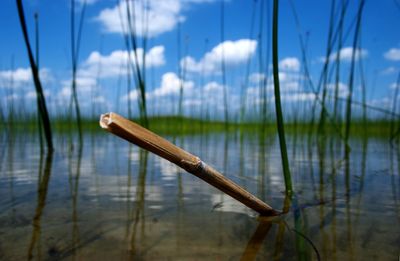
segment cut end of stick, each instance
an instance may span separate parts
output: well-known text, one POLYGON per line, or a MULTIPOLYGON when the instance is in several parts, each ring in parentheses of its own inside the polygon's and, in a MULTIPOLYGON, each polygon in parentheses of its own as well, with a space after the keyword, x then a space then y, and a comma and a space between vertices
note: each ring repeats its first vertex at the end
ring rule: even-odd
POLYGON ((111 125, 112 119, 112 113, 110 112, 108 113, 102 114, 100 117, 100 122, 99 120, 100 126, 104 129, 108 129, 109 125, 110 123, 111 125))

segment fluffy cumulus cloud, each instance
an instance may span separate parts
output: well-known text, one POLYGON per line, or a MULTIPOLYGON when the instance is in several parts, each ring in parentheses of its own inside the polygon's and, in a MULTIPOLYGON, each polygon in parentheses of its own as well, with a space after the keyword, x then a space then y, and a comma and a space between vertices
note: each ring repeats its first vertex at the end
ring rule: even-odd
POLYGON ((336 86, 336 83, 328 83, 327 86, 328 91, 331 92, 332 95, 334 95, 337 87, 339 97, 346 98, 348 95, 348 88, 347 84, 345 84, 341 82, 339 82, 336 86))
MULTIPOLYGON (((76 80, 76 84, 78 87, 80 91, 87 92, 97 85, 96 79, 95 78, 87 77, 77 77, 76 80)), ((67 80, 61 82, 63 88, 70 89, 71 89, 72 84, 72 80, 67 80)))
MULTIPOLYGON (((149 99, 156 98, 160 98, 179 94, 181 86, 182 86, 184 94, 194 89, 194 81, 186 81, 178 77, 175 73, 171 72, 166 72, 168 73, 163 74, 161 81, 160 86, 151 91, 146 93, 146 97, 149 99)), ((123 100, 129 99, 132 100, 136 100, 138 97, 138 92, 136 89, 131 91, 128 95, 123 96, 123 100)))
MULTIPOLYGON (((107 55, 102 55, 96 51, 92 52, 83 64, 81 69, 80 74, 87 77, 91 76, 94 77, 98 74, 99 66, 102 68, 100 76, 103 78, 110 77, 115 77, 121 74, 126 74, 129 69, 127 66, 129 57, 131 62, 135 62, 133 50, 130 53, 130 58, 129 56, 129 52, 124 50, 116 50, 107 55)), ((156 67, 161 66, 165 64, 164 46, 155 46, 148 51, 145 56, 147 68, 152 67, 156 67)), ((139 48, 137 52, 139 59, 139 64, 141 67, 142 63, 141 58, 143 54, 143 49, 139 48)))
POLYGON ((218 83, 214 81, 204 84, 203 91, 208 94, 214 93, 222 93, 224 87, 223 85, 218 83))
POLYGON ((161 85, 160 87, 155 89, 152 93, 152 96, 160 97, 163 96, 178 94, 182 85, 184 92, 191 90, 194 86, 194 83, 191 81, 185 81, 179 78, 176 74, 172 72, 167 72, 169 73, 166 73, 162 76, 161 85))
MULTIPOLYGON (((92 92, 96 89, 98 88, 98 84, 95 78, 91 77, 88 77, 80 76, 76 78, 76 84, 78 92, 78 96, 81 97, 82 95, 86 97, 92 92)), ((72 80, 71 79, 67 80, 61 81, 61 88, 56 98, 57 99, 61 101, 65 101, 70 99, 72 94, 72 80)))
MULTIPOLYGON (((14 70, 8 70, 0 71, 0 87, 13 88, 18 88, 28 84, 33 84, 32 73, 30 68, 18 68, 14 70)), ((42 68, 39 73, 42 83, 46 83, 52 80, 52 77, 49 69, 45 68, 42 68)))
POLYGON ((284 59, 279 62, 279 68, 280 70, 289 71, 299 71, 300 69, 300 62, 297 58, 293 57, 289 57, 284 59))
MULTIPOLYGON (((343 47, 339 52, 339 57, 341 61, 345 61, 347 62, 351 61, 353 54, 354 51, 355 58, 356 60, 360 59, 365 58, 368 56, 368 52, 366 49, 362 49, 358 48, 354 49, 351 47, 343 47)), ((330 61, 336 61, 338 52, 334 52, 329 56, 330 61)), ((321 62, 325 62, 325 57, 323 57, 319 59, 321 62)))
POLYGON ((400 49, 396 48, 393 48, 389 49, 386 53, 385 51, 384 56, 387 60, 396 61, 400 61, 400 49))
POLYGON ((284 101, 290 102, 307 101, 314 101, 316 97, 314 93, 298 92, 299 93, 288 94, 282 95, 281 98, 284 101))
POLYGON ((250 83, 254 84, 258 84, 265 80, 266 79, 266 75, 263 73, 252 73, 251 75, 250 73, 249 79, 250 83))
MULTIPOLYGON (((181 19, 180 13, 181 9, 181 5, 180 1, 174 0, 165 0, 161 1, 157 0, 151 0, 147 1, 129 1, 131 18, 135 16, 136 33, 140 36, 146 36, 153 37, 172 30, 181 19)), ((128 33, 128 16, 127 5, 128 1, 121 1, 116 6, 102 10, 98 16, 97 19, 102 25, 106 32, 115 33, 128 33)))
POLYGON ((110 8, 103 9, 96 18, 96 19, 102 26, 105 32, 112 33, 126 33, 129 31, 128 26, 128 16, 127 3, 129 2, 130 10, 131 24, 135 24, 135 32, 140 37, 145 36, 154 37, 174 29, 179 22, 184 21, 185 17, 181 14, 184 7, 192 4, 196 4, 213 2, 215 0, 136 0, 135 1, 121 1, 116 5, 110 8), (131 21, 134 16, 135 21, 131 21))
POLYGON ((238 65, 248 60, 256 51, 257 43, 255 40, 247 39, 242 39, 235 41, 226 41, 221 43, 214 47, 211 51, 206 53, 198 62, 193 58, 189 56, 185 57, 181 60, 181 66, 186 68, 190 72, 200 72, 204 71, 205 73, 220 72, 221 70, 221 62, 223 57, 226 66, 238 65))

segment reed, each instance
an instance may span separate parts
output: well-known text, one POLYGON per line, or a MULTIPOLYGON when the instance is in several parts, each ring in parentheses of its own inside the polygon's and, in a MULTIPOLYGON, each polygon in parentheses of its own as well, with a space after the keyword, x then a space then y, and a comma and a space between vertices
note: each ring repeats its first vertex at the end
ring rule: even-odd
MULTIPOLYGON (((366 89, 366 83, 364 69, 363 63, 363 59, 359 58, 361 59, 358 59, 359 67, 360 80, 361 86, 362 106, 362 118, 365 126, 367 122, 367 110, 366 103, 367 105, 366 96, 367 96, 366 89)), ((362 43, 361 45, 361 39, 359 40, 358 49, 361 50, 362 43)), ((360 28, 360 32, 361 34, 361 30, 360 28)), ((395 110, 392 111, 395 112, 395 110)))
MULTIPOLYGON (((314 131, 315 116, 314 111, 315 113, 317 103, 321 104, 321 110, 323 110, 326 117, 329 120, 332 127, 341 140, 344 142, 346 148, 350 149, 348 142, 343 135, 340 128, 336 123, 335 120, 328 111, 324 103, 323 105, 321 99, 319 96, 319 86, 321 86, 321 82, 322 77, 321 76, 317 88, 315 87, 311 77, 310 72, 308 65, 306 42, 304 41, 303 36, 301 32, 301 28, 300 23, 293 1, 289 1, 293 14, 298 33, 298 35, 302 57, 302 63, 304 68, 304 72, 305 80, 310 88, 312 93, 315 95, 315 100, 313 104, 311 109, 312 113, 311 118, 308 124, 309 128, 309 144, 311 141, 312 135, 314 131)), ((331 42, 334 43, 336 38, 336 33, 331 42)), ((347 37, 345 35, 344 39, 347 37)))
POLYGON ((42 85, 40 80, 39 71, 34 58, 31 47, 30 41, 28 36, 28 32, 26 24, 22 0, 16 0, 16 1, 20 23, 28 55, 30 65, 34 83, 37 99, 37 103, 38 109, 42 122, 46 140, 48 150, 51 151, 54 149, 52 139, 52 134, 50 120, 43 91, 42 85))
MULTIPOLYGON (((251 64, 251 56, 249 56, 246 62, 246 69, 245 74, 244 81, 241 85, 241 95, 239 117, 239 122, 243 122, 245 117, 246 112, 247 96, 247 92, 249 85, 250 66, 251 64)), ((257 7, 257 0, 253 0, 251 17, 249 33, 249 39, 252 39, 253 37, 255 20, 255 16, 257 7)))
MULTIPOLYGON (((139 94, 138 104, 139 106, 140 120, 144 126, 148 126, 147 108, 146 97, 145 67, 144 67, 146 63, 145 59, 145 55, 142 56, 142 68, 139 64, 137 30, 136 26, 135 3, 130 4, 128 0, 126 0, 126 6, 128 29, 128 33, 130 41, 130 45, 127 46, 128 50, 128 56, 131 56, 130 52, 132 48, 133 54, 133 63, 131 63, 132 67, 133 75, 135 76, 136 84, 139 94)), ((142 45, 144 54, 147 41, 144 39, 142 45)), ((146 34, 147 30, 145 27, 143 38, 147 38, 146 34)))
POLYGON ((172 144, 168 141, 148 130, 130 121, 115 113, 108 113, 102 115, 100 119, 100 126, 104 129, 134 144, 159 156, 175 164, 179 167, 196 176, 239 201, 245 205, 263 215, 277 215, 280 213, 230 180, 214 169, 203 162, 197 157, 172 144))
MULTIPOLYGON (((392 110, 390 110, 394 113, 397 113, 397 104, 399 96, 400 80, 400 71, 398 74, 397 81, 395 87, 392 105, 392 110)), ((390 121, 390 138, 391 142, 395 137, 396 135, 395 128, 395 122, 400 118, 399 116, 395 117, 393 114, 390 121)), ((399 128, 400 130, 400 125, 399 128)))
MULTIPOLYGON (((329 22, 328 35, 326 52, 322 75, 321 74, 322 82, 322 99, 321 104, 322 108, 325 108, 327 90, 328 74, 330 59, 331 54, 333 45, 332 40, 334 24, 335 8, 336 1, 332 0, 331 3, 330 17, 329 22)), ((322 109, 321 111, 319 124, 318 129, 318 133, 320 134, 324 134, 325 123, 326 119, 326 110, 322 109)), ((319 91, 318 89, 318 93, 319 95, 319 91)))
POLYGON ((79 139, 80 144, 83 142, 82 131, 81 113, 78 99, 77 88, 77 81, 76 83, 78 66, 79 57, 79 53, 84 19, 85 15, 86 7, 86 0, 83 3, 81 11, 80 16, 77 34, 76 35, 75 28, 75 0, 71 0, 70 23, 70 29, 71 51, 72 73, 71 89, 72 89, 70 104, 70 111, 73 105, 74 106, 77 123, 79 139))
POLYGON ((282 112, 280 94, 279 72, 278 63, 279 62, 278 55, 278 16, 279 0, 273 0, 273 8, 272 41, 272 49, 273 69, 274 87, 275 101, 277 124, 281 153, 283 172, 285 182, 286 192, 287 195, 292 195, 293 191, 292 186, 291 177, 288 158, 287 151, 285 136, 283 115, 282 112))
MULTIPOLYGON (((35 24, 35 46, 36 52, 35 59, 38 70, 40 70, 39 61, 39 18, 38 13, 36 13, 34 14, 35 24)), ((38 128, 38 132, 40 148, 41 152, 43 151, 43 132, 42 128, 41 119, 39 113, 37 115, 38 128)))
MULTIPOLYGON (((350 133, 351 125, 352 103, 353 88, 354 84, 355 64, 357 50, 359 38, 359 33, 361 25, 361 22, 363 10, 365 4, 365 0, 360 0, 357 16, 356 24, 353 41, 353 49, 350 68, 349 83, 348 82, 349 93, 347 98, 346 109, 346 114, 345 133, 345 137, 346 145, 348 142, 350 133)), ((346 148, 346 152, 348 150, 347 146, 346 148)), ((361 57, 357 58, 361 59, 361 57)))
MULTIPOLYGON (((184 88, 184 84, 186 80, 186 71, 187 67, 186 58, 183 62, 183 64, 180 63, 182 57, 181 44, 182 40, 181 33, 181 25, 182 24, 178 23, 177 30, 177 53, 178 69, 179 87, 179 91, 178 112, 178 116, 183 117, 184 115, 183 108, 184 88)), ((185 57, 187 56, 188 48, 188 39, 186 36, 183 54, 184 58, 185 57)))
MULTIPOLYGON (((259 110, 260 112, 260 117, 262 124, 262 126, 266 124, 267 118, 267 86, 269 71, 270 55, 269 57, 270 51, 270 39, 267 39, 266 52, 265 59, 263 53, 263 34, 264 14, 266 10, 269 16, 269 0, 266 4, 265 1, 261 1, 260 5, 259 24, 259 46, 258 50, 259 68, 259 72, 261 76, 265 71, 265 77, 259 81, 259 93, 261 101, 259 110), (264 11, 264 6, 266 7, 264 11), (265 64, 265 69, 264 67, 265 64)), ((269 21, 270 21, 267 16, 267 29, 270 28, 269 21)))
MULTIPOLYGON (((226 72, 225 57, 224 48, 222 48, 221 51, 221 68, 222 76, 223 96, 224 112, 224 116, 226 127, 227 129, 228 127, 229 120, 228 101, 228 93, 226 82, 226 72)), ((224 43, 225 39, 225 1, 221 1, 220 12, 220 27, 221 39, 221 43, 224 43)))
POLYGON ((334 96, 334 100, 333 117, 334 121, 338 122, 338 101, 339 95, 340 73, 340 64, 341 66, 340 57, 340 50, 342 49, 343 45, 343 31, 344 21, 346 14, 347 8, 349 1, 342 0, 341 5, 341 11, 338 26, 338 37, 337 50, 335 64, 336 62, 335 71, 335 83, 334 96))

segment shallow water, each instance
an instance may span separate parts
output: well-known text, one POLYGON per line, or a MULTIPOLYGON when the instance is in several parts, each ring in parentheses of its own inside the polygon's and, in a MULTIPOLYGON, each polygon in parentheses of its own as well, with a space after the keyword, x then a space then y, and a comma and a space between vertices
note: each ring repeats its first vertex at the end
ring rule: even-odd
POLYGON ((159 158, 104 132, 85 134, 83 147, 71 146, 68 136, 56 135, 56 151, 52 154, 41 154, 36 136, 16 134, 12 139, 3 134, 0 149, 0 260, 46 259, 101 260, 250 260, 372 260, 398 260, 400 251, 400 201, 399 149, 391 147, 385 139, 351 140, 352 151, 347 159, 342 149, 336 142, 308 146, 307 137, 289 137, 289 155, 296 194, 291 202, 285 200, 278 137, 259 137, 253 134, 213 134, 167 138, 192 153, 277 209, 290 208, 287 214, 270 220, 260 219, 257 214, 202 181, 159 158))

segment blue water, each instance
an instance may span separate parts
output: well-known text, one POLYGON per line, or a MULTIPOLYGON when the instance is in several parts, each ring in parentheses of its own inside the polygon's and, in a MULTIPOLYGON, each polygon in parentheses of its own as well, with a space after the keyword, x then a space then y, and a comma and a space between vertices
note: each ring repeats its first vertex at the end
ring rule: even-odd
POLYGON ((308 143, 307 137, 287 137, 295 195, 291 201, 285 200, 284 185, 277 137, 260 137, 256 134, 210 134, 167 138, 195 155, 275 208, 281 210, 286 206, 288 213, 273 219, 258 218, 257 214, 204 182, 165 161, 105 132, 85 133, 83 147, 79 147, 74 136, 55 134, 56 151, 52 154, 41 153, 35 134, 17 134, 13 137, 2 135, 0 150, 0 260, 60 260, 242 260, 318 260, 398 260, 400 249, 400 201, 399 149, 391 146, 387 141, 371 138, 366 140, 356 139, 351 141, 352 151, 347 159, 339 142, 308 143))

